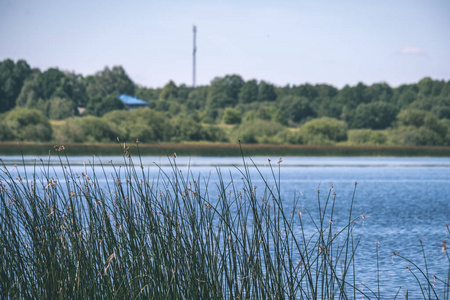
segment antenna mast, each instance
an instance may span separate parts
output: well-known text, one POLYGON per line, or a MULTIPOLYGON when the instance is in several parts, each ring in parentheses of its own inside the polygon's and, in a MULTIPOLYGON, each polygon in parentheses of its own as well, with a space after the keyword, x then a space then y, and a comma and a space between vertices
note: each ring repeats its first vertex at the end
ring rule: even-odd
POLYGON ((197 52, 196 43, 196 27, 194 24, 193 29, 193 83, 192 85, 194 89, 196 85, 196 50, 197 52))

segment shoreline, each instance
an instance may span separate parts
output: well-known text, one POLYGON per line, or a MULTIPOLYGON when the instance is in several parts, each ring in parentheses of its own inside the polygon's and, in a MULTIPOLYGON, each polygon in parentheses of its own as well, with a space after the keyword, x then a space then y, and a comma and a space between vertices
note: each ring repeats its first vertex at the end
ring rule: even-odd
MULTIPOLYGON (((342 146, 344 145, 330 146, 294 145, 290 144, 243 144, 241 145, 244 156, 335 156, 339 157, 354 156, 387 157, 450 157, 450 146, 342 146)), ((124 143, 72 144, 64 144, 64 152, 69 156, 83 156, 87 155, 104 156, 119 156, 124 154, 124 150, 128 148, 129 153, 133 156, 172 156, 174 152, 179 156, 198 156, 221 157, 240 157, 242 154, 238 143, 167 143, 139 144, 138 146, 134 143, 128 144, 124 147, 124 143)), ((21 143, 13 142, 0 142, 0 156, 9 156, 34 155, 39 156, 56 155, 59 145, 52 143, 35 143, 25 142, 21 143)))

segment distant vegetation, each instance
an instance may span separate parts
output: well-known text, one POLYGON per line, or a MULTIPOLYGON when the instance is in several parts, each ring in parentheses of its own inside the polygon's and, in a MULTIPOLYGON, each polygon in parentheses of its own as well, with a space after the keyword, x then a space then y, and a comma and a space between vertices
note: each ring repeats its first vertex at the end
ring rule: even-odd
POLYGON ((223 142, 241 140, 245 143, 283 143, 313 145, 368 145, 439 146, 450 145, 450 81, 442 81, 425 78, 414 84, 403 85, 393 88, 384 82, 367 86, 362 83, 340 89, 324 84, 307 84, 279 87, 264 81, 251 80, 245 81, 237 74, 214 78, 209 85, 194 88, 169 82, 162 88, 148 88, 135 85, 121 66, 104 69, 88 77, 52 68, 44 71, 32 69, 25 60, 14 61, 7 59, 0 63, 0 141, 49 141, 57 143, 112 142, 119 138, 123 141, 133 142, 137 139, 144 143, 198 141, 223 142), (119 94, 129 94, 149 102, 149 108, 127 111, 117 96, 119 94))

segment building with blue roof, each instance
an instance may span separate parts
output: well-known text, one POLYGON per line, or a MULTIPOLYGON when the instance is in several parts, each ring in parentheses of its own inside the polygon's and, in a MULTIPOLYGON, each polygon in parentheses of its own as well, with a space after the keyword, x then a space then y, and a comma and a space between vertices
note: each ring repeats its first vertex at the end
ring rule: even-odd
POLYGON ((118 97, 122 102, 124 105, 126 109, 130 110, 138 108, 142 108, 150 106, 149 105, 149 103, 139 98, 124 94, 120 94, 122 95, 118 95, 118 97))

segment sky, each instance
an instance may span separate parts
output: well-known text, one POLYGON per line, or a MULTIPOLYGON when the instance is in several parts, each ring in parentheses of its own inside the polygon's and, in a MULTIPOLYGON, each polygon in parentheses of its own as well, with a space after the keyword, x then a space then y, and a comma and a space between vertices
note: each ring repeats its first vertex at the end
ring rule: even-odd
POLYGON ((208 85, 214 77, 237 73, 245 80, 256 79, 272 83, 278 86, 326 83, 340 88, 346 85, 353 86, 360 82, 367 84, 385 82, 394 87, 407 83, 414 83, 427 76, 437 80, 450 80, 450 0, 342 0, 338 1, 284 0, 273 1, 235 0, 220 1, 210 0, 125 1, 105 0, 0 0, 0 61, 9 58, 14 60, 25 59, 31 66, 44 70, 53 67, 85 76, 92 75, 106 67, 122 66, 133 81, 140 86, 153 88, 162 87, 172 79, 176 84, 192 85, 193 53, 193 25, 197 27, 196 85, 208 85))

